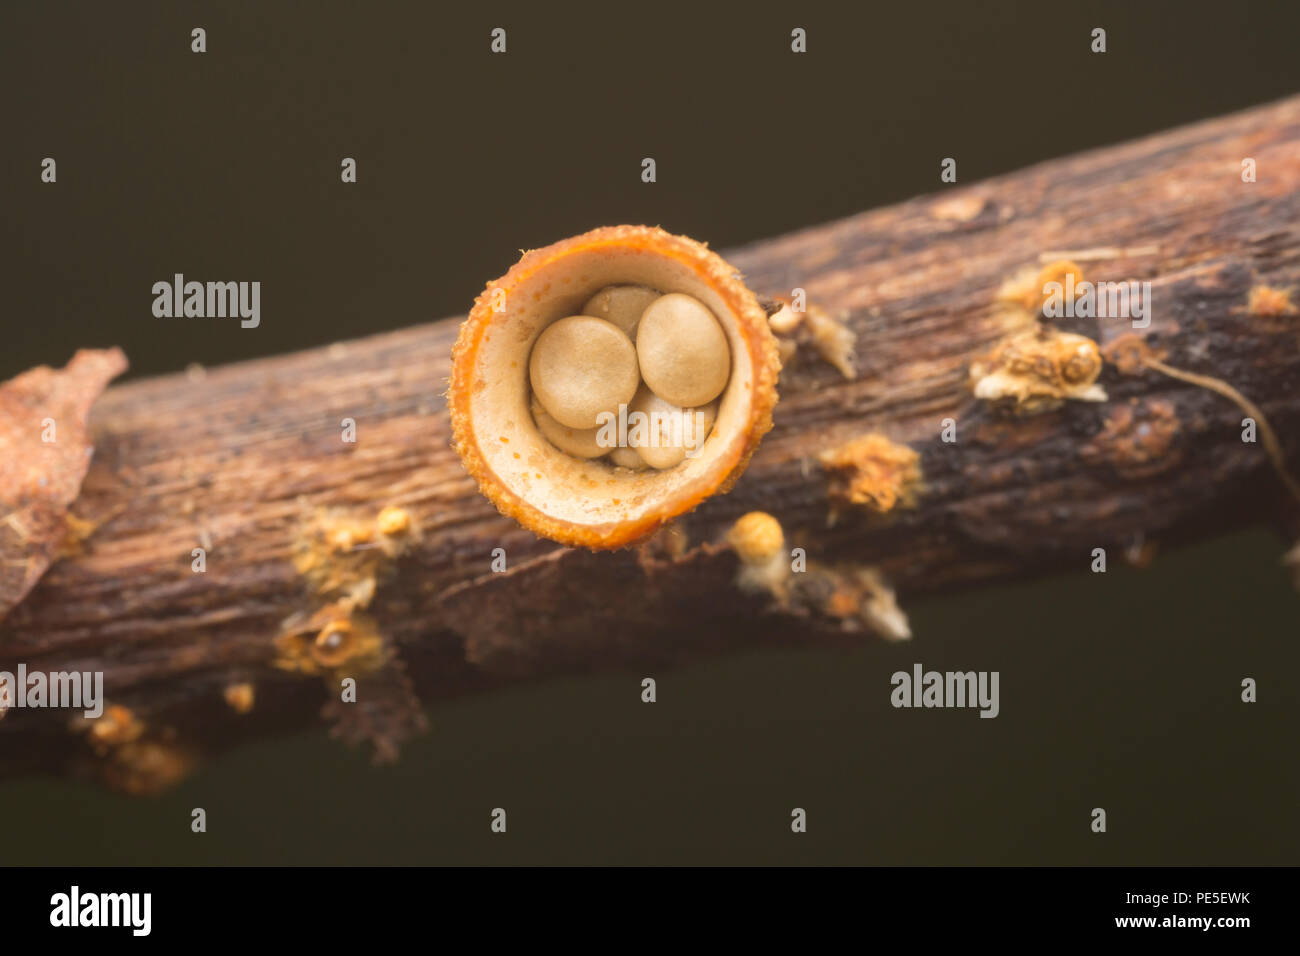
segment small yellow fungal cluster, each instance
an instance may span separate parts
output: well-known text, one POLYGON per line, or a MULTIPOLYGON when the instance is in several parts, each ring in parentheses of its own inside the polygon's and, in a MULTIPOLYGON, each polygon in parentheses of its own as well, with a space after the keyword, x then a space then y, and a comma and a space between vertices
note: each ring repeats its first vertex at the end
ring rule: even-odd
POLYGON ((109 705, 99 717, 86 719, 88 740, 96 753, 102 756, 114 748, 133 742, 143 735, 145 727, 130 708, 120 705, 109 705))
POLYGON ((360 650, 363 637, 350 618, 340 618, 328 621, 317 633, 311 644, 310 652, 317 664, 326 668, 337 668, 353 658, 360 650))
POLYGON ((826 451, 819 456, 819 462, 830 474, 829 495, 834 502, 864 507, 881 514, 889 512, 899 505, 909 507, 915 504, 921 480, 920 456, 916 451, 877 432, 873 432, 826 451))
MULTIPOLYGON (((357 672, 373 671, 387 663, 392 654, 371 618, 357 612, 372 603, 380 577, 391 570, 392 562, 409 548, 419 536, 413 517, 402 507, 386 506, 371 521, 335 512, 319 512, 307 525, 296 544, 295 569, 304 576, 313 594, 327 602, 310 610, 297 613, 285 621, 275 641, 278 668, 299 673, 334 675, 342 668, 357 672)), ((227 687, 226 701, 239 713, 243 692, 227 687)), ((248 688, 248 707, 252 705, 252 688, 248 688)))
POLYGON ((1292 296, 1289 290, 1260 285, 1250 288, 1247 309, 1252 316, 1271 318, 1282 316, 1296 316, 1300 311, 1292 300, 1292 296))
POLYGON ((730 377, 731 357, 726 335, 714 314, 698 299, 679 293, 664 294, 644 286, 609 286, 596 292, 583 307, 582 313, 558 319, 540 333, 529 357, 529 378, 533 396, 532 412, 539 431, 558 449, 579 459, 596 459, 608 455, 612 465, 630 469, 674 467, 705 442, 717 417, 717 401, 730 377), (615 439, 621 409, 632 423, 623 446, 615 439), (636 412, 650 425, 637 427, 636 412))
POLYGON ((1032 415, 1057 409, 1066 401, 1107 401, 1106 391, 1095 382, 1104 364, 1097 343, 1088 337, 1060 331, 1042 321, 1044 303, 1060 294, 1065 305, 1083 280, 1083 270, 1073 261, 1062 259, 1051 262, 1040 270, 1027 269, 1007 281, 999 291, 996 299, 1006 307, 1003 315, 1014 330, 986 355, 970 364, 969 375, 974 395, 1016 415, 1032 415))
POLYGON ((842 630, 855 631, 865 628, 888 640, 906 640, 912 636, 906 615, 897 604, 894 593, 878 570, 872 567, 826 566, 804 559, 800 572, 795 574, 790 556, 785 547, 785 536, 778 519, 764 512, 750 512, 739 519, 728 532, 726 539, 742 562, 735 583, 745 592, 770 594, 779 609, 788 613, 833 619, 842 630))
POLYGON ((109 788, 133 796, 152 795, 172 787, 189 775, 196 762, 192 752, 170 740, 142 739, 117 748, 99 768, 100 777, 109 788))
POLYGON ((1262 331, 1279 335, 1300 332, 1300 308, 1293 299, 1293 290, 1260 284, 1250 288, 1245 311, 1262 331))
POLYGON ((248 682, 241 682, 225 686, 223 690, 223 697, 227 705, 238 714, 245 714, 252 711, 255 701, 255 689, 253 684, 248 682))
POLYGON ((372 599, 378 577, 389 564, 407 550, 417 538, 417 530, 409 513, 400 507, 386 506, 372 521, 332 512, 319 512, 307 525, 296 543, 294 561, 296 570, 307 579, 313 591, 317 594, 342 598, 357 606, 365 607, 372 599))
POLYGON ((339 676, 345 670, 355 673, 373 672, 387 663, 391 654, 373 620, 368 616, 354 611, 349 605, 339 603, 326 606, 310 616, 299 616, 288 621, 275 642, 277 653, 276 666, 283 670, 305 674, 339 676))
POLYGON ((1095 382, 1104 364, 1096 342, 1082 335, 1061 332, 1048 326, 1038 326, 1012 336, 997 344, 987 355, 971 364, 970 377, 975 397, 993 402, 1017 414, 1032 415, 1058 408, 1067 400, 1102 402, 1107 400, 1107 392, 1095 382))
POLYGON ((1082 268, 1071 260, 1061 259, 1052 262, 1037 270, 1031 267, 1022 270, 1002 285, 997 294, 997 299, 1041 318, 1043 306, 1052 295, 1044 290, 1052 283, 1060 284, 1062 291, 1076 289, 1084 279, 1082 268))
POLYGON ((108 705, 99 718, 78 718, 78 723, 97 759, 94 769, 106 785, 112 789, 132 795, 154 794, 175 784, 188 775, 194 764, 193 754, 176 743, 171 727, 152 731, 125 705, 108 705))
POLYGON ((409 514, 402 508, 390 505, 383 508, 376 519, 376 527, 381 537, 381 546, 386 546, 391 556, 396 556, 407 540, 407 536, 413 527, 409 514))

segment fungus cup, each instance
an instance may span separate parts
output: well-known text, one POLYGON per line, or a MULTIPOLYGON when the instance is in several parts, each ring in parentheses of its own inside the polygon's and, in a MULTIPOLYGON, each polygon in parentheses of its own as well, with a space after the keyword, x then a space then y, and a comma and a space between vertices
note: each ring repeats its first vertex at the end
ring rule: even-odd
MULTIPOLYGON (((463 324, 454 350, 448 398, 456 450, 484 495, 503 513, 538 535, 566 544, 598 550, 628 546, 735 483, 770 425, 780 365, 765 311, 731 266, 700 243, 650 226, 603 227, 528 253, 500 279, 487 285, 463 324), (651 406, 689 413, 705 436, 698 448, 668 435, 655 447, 637 447, 636 429, 617 419, 651 406), (598 447, 592 447, 591 411, 607 411, 609 428, 598 447), (629 393, 628 346, 636 361, 637 400, 629 393), (656 403, 644 402, 645 389, 676 390, 656 403), (589 348, 597 332, 606 347, 589 348), (563 349, 546 347, 573 338, 563 349)), ((658 425, 644 431, 660 441, 658 425)))

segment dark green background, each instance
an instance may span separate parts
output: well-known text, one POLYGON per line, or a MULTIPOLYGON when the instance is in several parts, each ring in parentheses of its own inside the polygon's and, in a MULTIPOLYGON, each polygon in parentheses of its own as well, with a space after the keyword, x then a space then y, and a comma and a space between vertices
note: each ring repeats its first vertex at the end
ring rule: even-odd
MULTIPOLYGON (((76 346, 121 344, 137 376, 285 351, 463 312, 479 289, 526 248, 608 222, 653 222, 725 248, 937 189, 940 158, 955 156, 964 182, 1300 91, 1300 5, 1278 3, 896 4, 482 5, 226 2, 0 5, 0 260, 4 289, 2 376, 40 362, 63 364, 76 346), (263 325, 153 319, 151 285, 180 271, 200 280, 261 280, 263 325), (490 56, 488 32, 508 28, 509 53, 490 56), (788 53, 791 27, 808 29, 809 53, 788 53), (1091 27, 1108 29, 1109 53, 1089 53, 1091 27), (339 183, 341 157, 358 159, 359 183, 339 183), (191 27, 208 29, 208 53, 189 53, 191 27), (43 157, 58 160, 58 184, 38 182, 43 157), (659 182, 640 183, 641 157, 656 157, 659 182)), ((906 602, 917 639, 897 647, 866 639, 859 651, 759 652, 658 675, 660 703, 639 703, 639 672, 559 680, 429 706, 434 729, 381 771, 315 732, 246 748, 216 760, 165 797, 131 801, 82 784, 31 780, 0 785, 0 862, 598 862, 1295 863, 1300 856, 1296 756, 1299 599, 1277 564, 1281 538, 1257 531, 1160 557, 1151 570, 1068 576, 906 602), (933 669, 1001 670, 1002 715, 891 709, 888 674, 918 661, 933 669), (488 834, 489 810, 508 809, 510 834, 488 834), (1260 681, 1260 703, 1239 703, 1242 677, 1260 681), (808 809, 809 833, 789 833, 791 807, 808 809), (1089 810, 1108 809, 1109 833, 1089 833, 1089 810), (190 833, 189 809, 207 808, 209 833, 190 833)))

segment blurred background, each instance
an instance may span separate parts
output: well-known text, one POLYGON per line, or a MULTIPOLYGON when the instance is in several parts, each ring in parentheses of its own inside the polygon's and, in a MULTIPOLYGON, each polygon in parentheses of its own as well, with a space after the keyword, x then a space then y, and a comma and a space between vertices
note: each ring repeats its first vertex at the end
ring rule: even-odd
MULTIPOLYGON (((956 156, 962 183, 1300 92, 1300 5, 1271 3, 903 4, 496 4, 276 2, 7 4, 0 7, 0 267, 5 293, 0 379, 39 363, 62 365, 77 347, 121 345, 136 377, 278 353, 463 313, 479 290, 527 249, 602 224, 643 221, 697 237, 721 250, 936 190, 940 158, 956 156), (151 286, 179 272, 200 280, 261 280, 262 326, 245 331, 236 320, 156 320, 151 286), (507 54, 488 52, 493 27, 507 29, 507 54), (40 183, 42 158, 57 159, 58 184, 40 183), (340 183, 342 158, 357 159, 358 183, 340 183), (790 53, 792 28, 807 30, 808 53, 790 53), (1108 52, 1090 53, 1090 31, 1106 28, 1108 52), (207 30, 207 53, 190 52, 192 28, 207 30), (657 159, 657 183, 639 181, 645 156, 657 159)), ((905 602, 916 639, 898 647, 866 639, 857 651, 758 651, 658 675, 659 703, 639 702, 640 672, 562 679, 428 705, 433 730, 409 746, 397 767, 378 769, 315 730, 230 752, 161 798, 126 799, 87 784, 33 779, 0 784, 2 864, 181 863, 1296 863, 1300 849, 1300 773, 1295 766, 1300 600, 1277 561, 1287 542, 1260 529, 1159 556, 1150 570, 1062 576, 905 602), (1001 715, 891 709, 888 675, 918 662, 936 670, 1001 670, 1001 715), (489 811, 507 808, 509 835, 489 834, 489 811), (808 810, 808 834, 790 834, 790 809, 808 810), (190 808, 207 809, 209 833, 190 833, 190 808), (1105 806, 1110 832, 1091 834, 1089 812, 1105 806), (1259 703, 1240 703, 1240 681, 1259 681, 1259 703)))

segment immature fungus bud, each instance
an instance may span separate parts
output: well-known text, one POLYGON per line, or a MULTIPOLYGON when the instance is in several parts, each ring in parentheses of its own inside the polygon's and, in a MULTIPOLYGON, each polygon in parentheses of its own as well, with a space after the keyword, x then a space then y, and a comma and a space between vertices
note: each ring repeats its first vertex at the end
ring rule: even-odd
POLYGON ((673 292, 658 299, 647 308, 641 319, 636 348, 641 374, 649 388, 661 399, 682 407, 692 407, 706 404, 718 396, 726 385, 731 365, 727 339, 713 314, 699 301, 687 295, 673 292))
POLYGON ((755 511, 742 516, 730 529, 727 539, 742 562, 736 582, 742 590, 767 592, 782 601, 787 593, 787 581, 791 572, 784 551, 784 533, 778 520, 768 513, 755 511))
POLYGON ((238 714, 245 714, 251 711, 255 702, 255 691, 253 683, 243 682, 225 686, 223 690, 223 697, 228 706, 238 714))
POLYGON ((504 277, 488 284, 461 329, 453 357, 449 402, 456 449, 483 493, 503 512, 538 534, 563 543, 598 549, 623 547, 640 539, 735 482, 770 425, 779 366, 776 344, 763 309, 730 265, 699 243, 649 227, 621 226, 599 229, 526 254, 504 277), (668 412, 656 425, 637 412, 668 412))
POLYGON ((635 341, 637 326, 645 310, 662 295, 658 291, 642 286, 608 286, 590 298, 581 309, 581 314, 609 320, 635 341))
POLYGON ((767 562, 775 555, 781 552, 784 546, 784 534, 779 521, 771 515, 764 512, 754 511, 742 516, 733 526, 729 534, 728 539, 737 554, 744 563, 753 565, 767 562))

